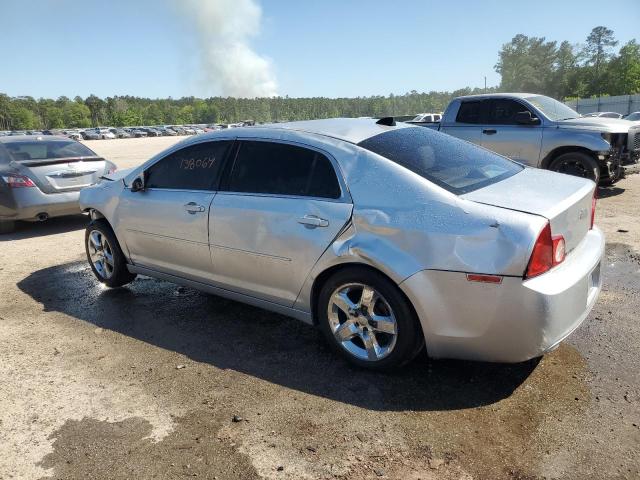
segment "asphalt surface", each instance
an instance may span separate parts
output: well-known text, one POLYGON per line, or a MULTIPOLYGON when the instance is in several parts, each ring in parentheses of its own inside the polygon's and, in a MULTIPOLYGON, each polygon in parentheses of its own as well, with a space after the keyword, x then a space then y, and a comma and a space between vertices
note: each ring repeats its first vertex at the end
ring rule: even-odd
MULTIPOLYGON (((141 277, 125 288, 109 290, 97 284, 83 256, 84 216, 56 219, 40 224, 24 224, 14 233, 0 238, 0 479, 73 479, 178 478, 237 479, 364 478, 431 479, 640 479, 640 378, 637 355, 640 338, 640 229, 637 217, 640 198, 640 175, 633 175, 601 193, 597 219, 608 237, 603 293, 584 325, 556 350, 542 359, 514 365, 430 360, 423 355, 401 373, 375 374, 355 369, 333 355, 318 331, 295 320, 161 281, 141 277)), ((124 168, 138 163, 176 139, 86 142, 124 168)))

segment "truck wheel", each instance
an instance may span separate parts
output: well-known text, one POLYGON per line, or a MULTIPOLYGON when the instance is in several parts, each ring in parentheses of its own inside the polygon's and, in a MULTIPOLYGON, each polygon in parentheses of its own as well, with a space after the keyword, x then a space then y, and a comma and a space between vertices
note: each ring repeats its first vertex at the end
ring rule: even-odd
POLYGON ((0 234, 6 234, 11 233, 14 231, 15 227, 15 221, 11 220, 7 221, 3 220, 0 220, 0 234))
POLYGON ((587 154, 582 152, 569 152, 559 156, 550 163, 549 170, 585 178, 592 179, 597 185, 600 179, 600 169, 598 164, 594 158, 587 154))

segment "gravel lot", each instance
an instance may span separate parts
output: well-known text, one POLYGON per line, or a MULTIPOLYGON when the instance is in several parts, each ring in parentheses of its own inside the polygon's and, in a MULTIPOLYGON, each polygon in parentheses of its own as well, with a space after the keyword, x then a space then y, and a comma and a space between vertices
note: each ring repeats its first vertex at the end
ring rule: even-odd
MULTIPOLYGON (((0 237, 0 479, 173 478, 194 477, 211 479, 394 478, 406 480, 453 479, 640 479, 640 373, 638 367, 640 292, 640 175, 633 175, 601 193, 596 222, 606 231, 608 241, 604 293, 586 322, 569 340, 543 359, 516 365, 503 365, 419 359, 404 371, 392 374, 373 374, 354 369, 332 355, 317 331, 292 319, 160 281, 141 277, 127 288, 106 291, 95 282, 83 254, 84 216, 21 225, 16 233, 0 237)), ((123 168, 133 166, 180 139, 165 137, 85 142, 123 168)))

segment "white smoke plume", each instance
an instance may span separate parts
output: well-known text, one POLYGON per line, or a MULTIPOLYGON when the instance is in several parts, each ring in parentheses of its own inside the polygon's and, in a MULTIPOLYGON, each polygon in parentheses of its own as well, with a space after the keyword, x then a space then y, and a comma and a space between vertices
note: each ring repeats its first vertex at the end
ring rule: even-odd
POLYGON ((277 84, 272 64, 268 59, 257 54, 250 46, 250 40, 259 33, 262 15, 261 7, 253 0, 179 0, 178 7, 187 17, 196 34, 202 63, 204 80, 211 90, 215 89, 223 96, 251 98, 256 97, 271 97, 277 95, 277 84))

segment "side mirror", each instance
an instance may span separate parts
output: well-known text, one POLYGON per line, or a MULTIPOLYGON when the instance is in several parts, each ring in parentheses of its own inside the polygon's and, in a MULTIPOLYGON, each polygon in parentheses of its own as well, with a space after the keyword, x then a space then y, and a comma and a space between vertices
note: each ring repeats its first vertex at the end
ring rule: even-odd
POLYGON ((134 179, 131 185, 131 191, 134 192, 144 191, 145 187, 144 186, 144 182, 143 177, 138 176, 134 179))
POLYGON ((528 111, 516 112, 514 119, 517 124, 526 125, 536 125, 540 123, 540 120, 536 117, 532 116, 531 112, 528 111))

